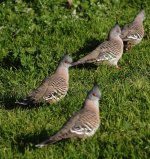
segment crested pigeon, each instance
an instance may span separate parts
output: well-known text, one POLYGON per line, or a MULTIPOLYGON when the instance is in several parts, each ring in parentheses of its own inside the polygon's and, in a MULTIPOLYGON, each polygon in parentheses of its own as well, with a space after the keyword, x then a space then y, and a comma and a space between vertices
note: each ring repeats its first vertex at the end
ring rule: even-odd
POLYGON ((121 38, 120 39, 121 31, 121 30, 118 24, 116 24, 110 31, 108 39, 108 41, 105 41, 101 44, 94 50, 87 55, 76 62, 72 63, 72 66, 75 66, 80 64, 89 63, 93 63, 98 64, 104 62, 106 62, 110 64, 111 65, 116 66, 116 68, 119 68, 117 63, 122 56, 123 52, 123 42, 121 38))
POLYGON ((72 59, 69 55, 65 55, 60 62, 54 74, 46 78, 37 89, 36 89, 30 94, 21 102, 15 102, 18 104, 24 105, 37 104, 41 102, 52 103, 54 103, 58 101, 66 95, 68 90, 69 80, 69 75, 68 70, 71 65, 72 61, 72 59))
POLYGON ((99 110, 99 101, 101 97, 101 93, 97 85, 94 85, 94 86, 88 94, 85 100, 83 107, 69 119, 63 127, 55 134, 48 139, 37 145, 34 146, 41 148, 46 145, 49 144, 53 144, 61 140, 69 138, 77 138, 84 139, 86 138, 94 135, 96 131, 99 127, 100 123, 99 110))
POLYGON ((145 15, 145 11, 143 10, 141 10, 136 16, 134 20, 135 21, 133 21, 130 23, 124 26, 122 30, 121 37, 124 43, 125 50, 128 50, 135 45, 136 45, 141 42, 141 41, 144 36, 144 30, 143 21, 144 21, 146 17, 145 15))

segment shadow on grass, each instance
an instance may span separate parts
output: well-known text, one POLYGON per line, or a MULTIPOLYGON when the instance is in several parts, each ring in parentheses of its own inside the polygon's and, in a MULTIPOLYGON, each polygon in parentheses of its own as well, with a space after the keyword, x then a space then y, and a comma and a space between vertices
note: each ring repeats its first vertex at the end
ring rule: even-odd
POLYGON ((1 62, 0 66, 6 69, 8 69, 12 68, 12 70, 17 70, 21 68, 22 67, 21 63, 19 59, 15 60, 17 59, 13 60, 12 57, 13 57, 12 53, 10 53, 5 57, 4 57, 2 62, 1 62))
MULTIPOLYGON (((15 138, 15 142, 11 142, 13 143, 11 144, 13 149, 16 149, 17 148, 19 152, 24 153, 26 152, 24 151, 28 148, 31 152, 31 150, 40 149, 34 146, 44 141, 45 140, 47 140, 50 136, 47 132, 47 130, 43 130, 39 133, 41 134, 25 134, 27 135, 21 134, 23 135, 18 136, 15 138)), ((53 144, 50 145, 55 145, 63 142, 63 143, 67 141, 67 138, 66 140, 62 140, 57 142, 53 144)), ((49 131, 52 135, 53 135, 51 131, 49 131)))
POLYGON ((40 134, 21 134, 23 135, 16 136, 15 141, 16 142, 12 142, 12 148, 15 149, 17 148, 19 152, 24 153, 28 146, 29 150, 33 150, 38 148, 35 147, 35 145, 40 143, 42 141, 46 140, 49 136, 47 132, 47 130, 42 130, 40 134), (40 142, 39 140, 40 138, 40 142))
POLYGON ((0 0, 0 3, 4 2, 6 0, 0 0))
MULTIPOLYGON (((56 108, 56 107, 52 105, 55 105, 55 103, 51 104, 42 102, 37 104, 34 104, 22 105, 14 102, 16 102, 16 97, 3 97, 1 98, 0 99, 0 105, 1 103, 0 110, 1 108, 3 109, 10 110, 14 109, 19 108, 23 110, 37 109, 41 107, 48 107, 52 110, 50 111, 57 111, 55 110, 56 108)), ((22 101, 22 99, 21 99, 17 101, 22 101)), ((62 111, 65 111, 63 108, 62 111)))
POLYGON ((23 0, 24 2, 29 3, 36 3, 36 1, 34 0, 23 0))
POLYGON ((87 63, 83 64, 80 64, 76 66, 72 66, 71 68, 77 69, 75 68, 81 69, 86 68, 88 70, 92 70, 93 69, 94 70, 98 68, 98 66, 92 63, 87 63))
POLYGON ((13 109, 17 107, 15 103, 15 99, 16 101, 15 97, 11 96, 12 97, 8 96, 4 96, 0 98, 0 100, 2 104, 2 106, 0 108, 5 108, 3 109, 9 110, 13 109))
POLYGON ((84 56, 88 54, 92 51, 104 41, 100 40, 100 41, 96 39, 92 39, 87 41, 86 42, 86 43, 84 47, 79 49, 75 54, 76 55, 80 56, 78 55, 82 54, 84 55, 84 56))
MULTIPOLYGON (((32 109, 41 107, 47 105, 46 103, 33 104, 27 105, 22 105, 14 102, 16 102, 16 97, 11 96, 13 97, 3 96, 4 97, 0 98, 0 103, 1 101, 2 105, 0 108, 3 108, 7 110, 10 110, 18 108, 25 109, 32 109)), ((21 99, 17 101, 22 101, 22 99, 21 99)))

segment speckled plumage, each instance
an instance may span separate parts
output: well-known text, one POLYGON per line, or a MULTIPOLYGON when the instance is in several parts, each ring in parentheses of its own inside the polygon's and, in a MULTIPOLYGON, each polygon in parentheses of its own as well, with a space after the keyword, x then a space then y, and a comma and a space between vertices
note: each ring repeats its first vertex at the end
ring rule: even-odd
POLYGON ((99 110, 99 100, 101 96, 101 94, 97 85, 96 84, 88 94, 83 106, 80 111, 74 114, 60 130, 55 134, 48 139, 41 143, 35 146, 40 148, 48 144, 52 144, 61 140, 68 138, 86 138, 94 135, 96 131, 99 127, 100 123, 99 110))
POLYGON ((54 103, 58 101, 64 97, 67 93, 69 85, 69 74, 68 70, 71 65, 72 61, 71 57, 70 57, 67 55, 65 55, 58 66, 54 74, 48 77, 42 82, 40 86, 31 93, 21 102, 16 102, 16 103, 24 105, 35 104, 42 102, 51 103, 49 104, 54 103))
POLYGON ((143 22, 145 18, 145 13, 143 9, 142 11, 140 11, 132 22, 124 26, 122 30, 121 37, 124 42, 125 46, 125 50, 127 50, 136 45, 140 43, 144 36, 144 29, 143 22))
POLYGON ((101 44, 94 50, 90 53, 76 62, 75 62, 71 65, 74 66, 81 64, 88 63, 93 63, 98 64, 103 62, 106 61, 111 65, 118 67, 118 62, 121 57, 122 57, 123 51, 123 42, 121 38, 120 39, 121 30, 119 26, 120 25, 115 25, 111 30, 109 34, 109 36, 108 41, 106 41, 101 44))

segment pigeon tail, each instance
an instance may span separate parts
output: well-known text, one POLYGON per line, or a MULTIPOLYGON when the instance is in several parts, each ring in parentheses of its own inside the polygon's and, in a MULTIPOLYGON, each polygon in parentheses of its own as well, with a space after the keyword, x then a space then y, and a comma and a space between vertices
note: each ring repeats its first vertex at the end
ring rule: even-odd
POLYGON ((25 106, 32 104, 33 104, 33 100, 32 100, 29 98, 24 98, 26 99, 22 99, 24 100, 20 102, 18 101, 14 102, 17 104, 25 106))
POLYGON ((94 57, 98 55, 96 54, 95 56, 95 52, 93 52, 80 59, 76 62, 73 62, 71 66, 74 66, 87 63, 91 63, 95 61, 95 58, 94 57))
POLYGON ((78 62, 74 62, 70 65, 72 66, 76 66, 81 64, 85 64, 87 62, 85 61, 76 61, 78 62))
POLYGON ((39 144, 35 145, 35 147, 40 148, 41 148, 47 145, 48 144, 53 144, 57 142, 57 140, 52 140, 51 138, 49 139, 48 139, 44 141, 39 144))

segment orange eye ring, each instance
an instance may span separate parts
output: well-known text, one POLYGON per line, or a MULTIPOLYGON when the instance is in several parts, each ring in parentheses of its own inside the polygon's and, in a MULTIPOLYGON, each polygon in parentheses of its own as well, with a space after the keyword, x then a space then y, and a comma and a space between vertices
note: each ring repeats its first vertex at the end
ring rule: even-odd
POLYGON ((96 96, 96 94, 94 93, 91 95, 96 96))
POLYGON ((70 62, 66 60, 64 62, 68 64, 70 64, 70 62))

